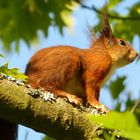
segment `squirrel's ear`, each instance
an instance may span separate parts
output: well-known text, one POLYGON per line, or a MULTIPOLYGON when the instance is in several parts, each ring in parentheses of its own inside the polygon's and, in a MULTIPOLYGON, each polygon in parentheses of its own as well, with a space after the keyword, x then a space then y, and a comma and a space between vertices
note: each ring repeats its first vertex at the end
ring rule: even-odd
POLYGON ((103 15, 103 24, 102 28, 103 28, 101 32, 101 37, 103 37, 104 39, 104 37, 108 39, 110 39, 114 36, 113 35, 110 25, 109 26, 108 16, 107 12, 104 12, 103 15))

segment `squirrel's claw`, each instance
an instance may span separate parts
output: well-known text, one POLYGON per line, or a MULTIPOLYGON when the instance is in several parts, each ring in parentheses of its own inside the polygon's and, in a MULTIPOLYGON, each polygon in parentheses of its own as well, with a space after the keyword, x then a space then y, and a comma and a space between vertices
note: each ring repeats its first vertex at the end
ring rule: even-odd
POLYGON ((69 94, 67 97, 69 102, 74 104, 77 105, 81 105, 82 104, 82 100, 76 96, 74 95, 69 94))
POLYGON ((100 106, 95 106, 95 108, 99 111, 104 113, 108 113, 109 111, 108 107, 106 107, 106 106, 101 104, 100 106))
POLYGON ((90 103, 88 104, 94 108, 96 108, 99 112, 108 113, 109 112, 109 108, 106 106, 97 102, 96 104, 94 103, 90 103))

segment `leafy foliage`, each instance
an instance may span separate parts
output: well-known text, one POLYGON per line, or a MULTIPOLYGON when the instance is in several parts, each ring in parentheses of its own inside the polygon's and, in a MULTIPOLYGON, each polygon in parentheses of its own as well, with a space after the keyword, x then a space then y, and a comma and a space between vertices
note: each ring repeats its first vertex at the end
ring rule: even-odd
POLYGON ((19 73, 19 69, 18 68, 14 68, 10 69, 8 67, 8 63, 4 64, 4 65, 0 67, 0 73, 5 74, 9 76, 11 76, 17 79, 18 80, 19 79, 23 81, 26 81, 27 80, 27 76, 20 72, 19 73))
MULTIPOLYGON (((58 0, 60 1, 54 0, 23 0, 17 0, 9 1, 11 0, 4 1, 6 0, 0 0, 0 37, 3 44, 4 48, 10 51, 12 43, 15 47, 15 49, 18 53, 20 45, 19 47, 20 40, 23 40, 29 47, 33 40, 38 39, 38 31, 41 31, 47 38, 48 34, 48 30, 51 25, 58 27, 59 30, 62 35, 63 31, 63 28, 66 27, 71 15, 72 9, 77 4, 78 0, 58 0)), ((113 26, 114 33, 115 35, 128 40, 131 42, 135 34, 140 35, 140 31, 139 27, 140 13, 139 6, 140 8, 140 2, 138 2, 130 8, 128 14, 123 17, 139 17, 139 18, 135 19, 136 20, 130 19, 126 20, 121 18, 113 18, 113 21, 111 21, 113 26), (123 25, 127 25, 128 26, 123 26, 123 25)), ((116 12, 115 7, 123 1, 121 0, 115 0, 113 1, 109 1, 108 8, 110 14, 111 12, 111 15, 121 17, 122 15, 116 12)), ((95 28, 96 31, 100 31, 101 28, 99 28, 101 24, 99 22, 98 24, 95 28)), ((101 19, 101 16, 99 13, 100 17, 101 19)))
MULTIPOLYGON (((114 35, 124 39, 128 41, 132 42, 133 39, 135 35, 138 35, 140 38, 140 30, 139 26, 140 16, 140 3, 138 0, 135 4, 129 8, 126 7, 124 8, 128 10, 128 13, 125 15, 122 14, 124 13, 120 13, 116 11, 116 7, 123 1, 121 0, 116 0, 112 1, 109 1, 108 6, 108 13, 110 21, 110 22, 112 25, 113 33, 114 35), (126 25, 128 26, 123 26, 126 25)), ((102 22, 101 17, 102 19, 101 13, 98 13, 97 15, 99 19, 99 21, 97 25, 94 27, 95 31, 100 31, 101 27, 102 24, 100 23, 102 22)), ((100 12, 104 11, 104 7, 100 8, 102 9, 99 9, 100 12)))
POLYGON ((72 12, 71 7, 73 6, 74 0, 58 0, 60 1, 54 0, 23 0, 10 0, 4 1, 6 0, 0 0, 0 37, 1 39, 5 49, 10 50, 11 48, 11 44, 14 42, 16 50, 17 52, 19 49, 19 43, 21 39, 23 40, 29 45, 33 39, 37 38, 38 37, 37 33, 39 30, 43 32, 46 37, 48 34, 48 29, 50 25, 52 25, 58 27, 60 32, 62 33, 63 31, 63 27, 67 26, 66 25, 65 21, 67 20, 62 17, 62 14, 65 10, 70 16, 71 10, 72 12))
POLYGON ((114 0, 110 2, 109 1, 108 8, 113 8, 118 4, 124 0, 114 0))
POLYGON ((4 54, 3 56, 0 52, 0 58, 3 58, 4 56, 4 54))
POLYGON ((117 99, 119 94, 122 92, 125 88, 124 82, 126 78, 126 76, 122 76, 124 77, 118 77, 115 81, 111 81, 109 88, 110 91, 113 98, 113 99, 117 99))
POLYGON ((94 115, 90 116, 90 118, 91 120, 98 123, 99 124, 100 124, 105 128, 113 130, 118 130, 118 133, 114 134, 115 135, 119 135, 123 137, 135 140, 139 140, 140 136, 140 128, 138 122, 136 118, 132 113, 128 112, 123 113, 115 112, 111 112, 107 115, 103 116, 92 116, 94 115))
POLYGON ((114 25, 113 27, 115 28, 113 28, 116 35, 130 41, 132 41, 133 37, 136 35, 140 36, 139 21, 140 23, 140 2, 137 3, 133 6, 130 8, 129 7, 129 11, 128 14, 124 17, 130 17, 130 20, 126 20, 124 19, 120 20, 116 20, 114 21, 114 25), (126 25, 128 26, 123 26, 126 25))

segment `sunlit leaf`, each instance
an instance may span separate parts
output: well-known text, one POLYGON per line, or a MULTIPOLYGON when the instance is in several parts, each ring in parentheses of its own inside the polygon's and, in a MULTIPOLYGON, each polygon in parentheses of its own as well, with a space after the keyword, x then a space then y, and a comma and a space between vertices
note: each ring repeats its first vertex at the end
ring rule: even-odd
POLYGON ((8 67, 8 61, 7 63, 0 67, 0 73, 5 74, 9 76, 11 76, 17 79, 17 80, 21 79, 19 80, 26 81, 27 80, 27 76, 24 74, 18 71, 20 70, 18 68, 14 68, 10 69, 8 67))
POLYGON ((122 1, 124 0, 112 0, 114 1, 110 1, 108 5, 108 8, 113 8, 114 7, 122 1))
POLYGON ((9 51, 11 50, 11 44, 13 44, 14 42, 16 52, 19 51, 19 45, 21 38, 26 44, 30 44, 33 40, 38 38, 38 31, 41 31, 47 38, 48 34, 48 28, 52 25, 53 25, 58 28, 61 34, 63 34, 63 28, 70 24, 72 24, 72 20, 69 20, 72 11, 72 7, 75 7, 76 3, 74 0, 61 0, 57 1, 45 0, 25 0, 23 1, 19 0, 7 1, 1 0, 0 3, 0 38, 2 42, 4 48, 9 51), (67 15, 61 13, 64 13, 64 10, 67 15), (67 22, 65 17, 65 16, 67 17, 67 22))
POLYGON ((92 121, 102 125, 105 128, 115 130, 119 130, 120 132, 119 134, 124 137, 129 138, 135 140, 139 140, 140 136, 140 130, 139 125, 137 121, 135 116, 132 113, 128 112, 123 113, 115 112, 110 112, 109 114, 102 116, 104 115, 100 116, 96 116, 98 115, 94 116, 94 115, 90 116, 90 118, 92 121))
POLYGON ((71 17, 70 12, 66 11, 62 11, 61 14, 61 16, 66 25, 71 29, 73 28, 74 24, 74 20, 72 16, 71 17))

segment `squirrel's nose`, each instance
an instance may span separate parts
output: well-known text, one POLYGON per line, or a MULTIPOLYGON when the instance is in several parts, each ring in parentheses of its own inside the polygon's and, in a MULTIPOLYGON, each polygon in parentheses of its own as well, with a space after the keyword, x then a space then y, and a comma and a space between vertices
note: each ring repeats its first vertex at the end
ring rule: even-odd
POLYGON ((135 58, 139 55, 137 51, 135 51, 135 52, 134 55, 135 53, 135 58))
POLYGON ((138 55, 137 51, 133 50, 131 50, 130 54, 128 59, 129 59, 130 62, 134 61, 138 55))
POLYGON ((136 53, 136 57, 139 55, 137 51, 136 53))

